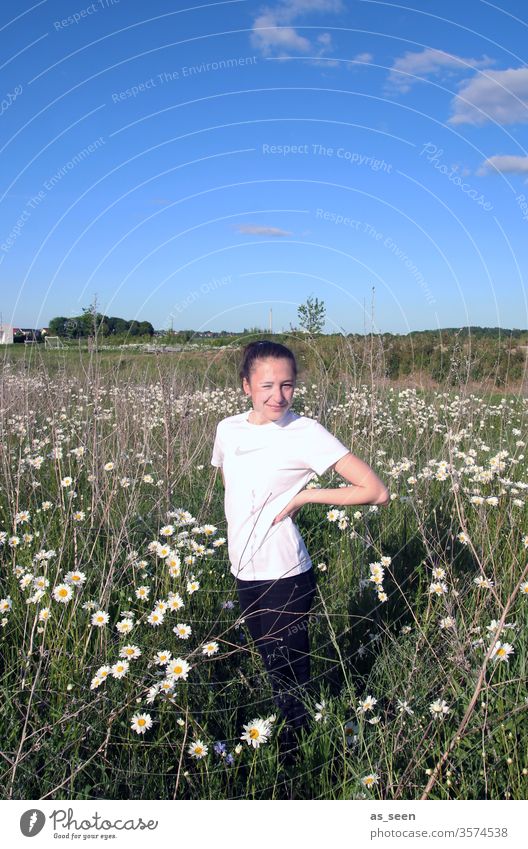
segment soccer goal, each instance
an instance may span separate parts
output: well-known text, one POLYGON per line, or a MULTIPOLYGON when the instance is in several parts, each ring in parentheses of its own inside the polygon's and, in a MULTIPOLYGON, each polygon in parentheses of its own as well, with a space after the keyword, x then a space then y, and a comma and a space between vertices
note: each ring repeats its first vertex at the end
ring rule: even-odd
POLYGON ((62 348, 64 347, 60 337, 56 336, 48 336, 44 336, 45 348, 62 348))

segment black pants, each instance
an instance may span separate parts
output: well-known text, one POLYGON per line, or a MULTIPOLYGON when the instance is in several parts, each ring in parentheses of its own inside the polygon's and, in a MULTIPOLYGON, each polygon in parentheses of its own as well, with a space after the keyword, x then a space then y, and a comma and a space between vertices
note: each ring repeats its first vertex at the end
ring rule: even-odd
POLYGON ((307 710, 301 699, 308 694, 305 685, 310 681, 310 664, 308 622, 308 614, 316 592, 315 571, 311 568, 300 574, 285 578, 263 581, 249 581, 237 579, 237 590, 241 611, 252 638, 261 655, 272 684, 274 702, 291 726, 298 728, 308 721, 307 710))

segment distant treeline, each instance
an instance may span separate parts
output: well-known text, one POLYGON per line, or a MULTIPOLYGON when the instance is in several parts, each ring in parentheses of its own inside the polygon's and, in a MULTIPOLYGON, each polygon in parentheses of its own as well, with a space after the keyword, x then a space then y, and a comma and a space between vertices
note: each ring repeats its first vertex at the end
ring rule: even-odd
POLYGON ((155 331, 151 323, 147 321, 126 320, 119 317, 110 317, 98 313, 94 316, 93 312, 85 311, 81 316, 67 317, 60 316, 52 319, 49 324, 49 335, 69 339, 76 339, 92 337, 96 334, 101 337, 126 336, 136 337, 141 336, 153 336, 155 331))

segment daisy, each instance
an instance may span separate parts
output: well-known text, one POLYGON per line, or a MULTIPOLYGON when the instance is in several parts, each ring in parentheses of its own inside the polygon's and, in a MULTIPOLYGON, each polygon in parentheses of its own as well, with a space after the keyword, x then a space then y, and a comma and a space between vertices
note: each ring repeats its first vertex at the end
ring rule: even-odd
POLYGON ((184 607, 184 603, 179 593, 170 593, 168 599, 168 608, 173 611, 176 611, 183 607, 184 607))
POLYGON ((164 614, 154 609, 147 618, 147 622, 152 626, 157 627, 163 623, 164 619, 164 614))
POLYGON ((386 593, 384 592, 378 592, 378 600, 383 603, 388 601, 388 597, 386 593))
POLYGON ((258 718, 251 721, 250 723, 243 725, 244 731, 240 738, 241 740, 246 742, 251 746, 258 749, 261 744, 268 742, 268 738, 271 732, 271 727, 269 719, 258 719, 258 718))
POLYGON ((367 711, 372 710, 376 703, 377 703, 377 699, 371 696, 367 696, 365 700, 361 701, 357 711, 361 713, 366 713, 367 711))
POLYGON ((133 715, 131 723, 131 729, 139 734, 143 734, 152 727, 153 723, 151 716, 147 713, 142 713, 133 715))
POLYGON ((99 677, 95 676, 91 679, 90 689, 92 690, 97 688, 104 682, 99 677))
POLYGON ((152 704, 160 690, 160 685, 156 684, 149 688, 146 698, 147 704, 152 704))
POLYGON ((441 567, 434 567, 432 571, 432 574, 435 579, 440 580, 444 578, 446 574, 444 569, 441 567))
POLYGON ((328 521, 332 522, 336 522, 338 520, 339 516, 339 511, 334 510, 336 509, 331 509, 326 514, 328 521))
POLYGON ((480 575, 474 579, 474 583, 479 587, 489 589, 494 586, 494 582, 484 576, 480 575))
POLYGON ((193 757, 197 759, 203 758, 207 755, 208 751, 208 746, 204 745, 202 741, 198 739, 194 741, 189 745, 188 749, 188 753, 193 757))
POLYGON ((102 680, 105 680, 111 673, 111 667, 108 665, 103 665, 96 671, 95 675, 102 680))
POLYGON ((159 532, 160 536, 167 537, 171 537, 174 533, 174 526, 170 525, 165 525, 167 526, 162 527, 159 532))
POLYGON ((166 561, 169 565, 169 573, 171 577, 176 578, 180 576, 181 572, 181 567, 179 563, 173 563, 168 562, 174 559, 170 556, 166 561))
POLYGON ((450 709, 446 702, 443 700, 438 699, 429 705, 429 709, 432 715, 436 719, 442 719, 444 715, 448 713, 450 709))
POLYGON ((457 536, 457 538, 462 544, 466 544, 469 542, 469 538, 464 532, 460 532, 457 536))
POLYGON ((520 586, 520 593, 528 596, 528 581, 523 583, 520 586))
POLYGON ((64 603, 66 603, 72 598, 73 592, 70 585, 65 584, 58 584, 53 591, 53 596, 55 600, 64 603))
POLYGON ((414 715, 414 710, 411 708, 406 700, 402 700, 398 699, 398 709, 399 713, 401 713, 405 712, 410 715, 414 715))
POLYGON ((182 639, 188 639, 193 629, 189 625, 182 623, 180 623, 172 629, 175 634, 182 639))
POLYGON ((366 787, 370 789, 373 785, 377 784, 379 780, 379 775, 375 774, 369 774, 365 776, 361 779, 362 784, 366 787))
POLYGON ((187 661, 181 658, 177 658, 170 661, 166 666, 166 674, 172 676, 176 679, 182 679, 186 680, 188 673, 191 668, 187 661))
POLYGON ((175 685, 175 680, 172 678, 165 678, 158 684, 159 692, 165 693, 166 695, 171 693, 174 689, 175 685))
POLYGON ((99 610, 92 614, 91 621, 92 626, 102 627, 108 623, 109 619, 109 615, 106 611, 99 610))
POLYGON ((171 658, 171 652, 166 650, 159 650, 154 657, 154 663, 157 665, 166 665, 171 658))
POLYGON ((114 463, 112 462, 107 462, 104 466, 104 470, 106 471, 110 471, 114 469, 114 463))
POLYGON ((115 663, 111 668, 111 674, 117 679, 121 678, 125 676, 129 668, 129 664, 127 660, 123 660, 115 663))
POLYGON ((219 651, 219 644, 215 641, 213 641, 204 645, 202 649, 202 652, 204 655, 211 656, 215 654, 219 651))
POLYGON ((327 571, 327 565, 323 562, 317 564, 317 568, 321 571, 327 571))
POLYGON ((72 485, 73 481, 71 477, 67 476, 68 477, 64 477, 61 481, 61 486, 64 488, 69 487, 72 485))
POLYGON ((48 620, 49 618, 50 613, 50 609, 47 607, 40 610, 38 619, 42 622, 48 620))
POLYGON ((141 650, 137 646, 129 644, 125 646, 120 650, 119 655, 121 657, 133 659, 137 659, 141 654, 141 650))
POLYGON ((134 626, 134 621, 130 618, 125 618, 119 622, 115 625, 117 631, 122 634, 126 634, 130 632, 134 626))
POLYGON ((452 617, 448 616, 447 617, 441 618, 439 622, 439 627, 442 629, 452 628, 455 627, 455 621, 452 617))
POLYGON ((73 515, 74 522, 75 521, 80 521, 84 520, 85 516, 85 512, 83 511, 76 511, 73 515))
POLYGON ((203 528, 203 532, 206 536, 210 536, 214 534, 217 530, 217 527, 213 525, 204 525, 203 528))
POLYGON ((497 641, 491 653, 490 657, 495 659, 497 661, 502 661, 509 662, 509 656, 513 653, 514 649, 512 645, 508 643, 502 643, 497 641))
POLYGON ((188 593, 191 594, 198 590, 200 585, 199 581, 193 580, 187 582, 187 586, 186 588, 188 593))
POLYGON ((0 612, 5 612, 9 611, 12 607, 12 599, 9 597, 5 598, 0 600, 0 612))
POLYGON ((159 543, 156 543, 156 553, 159 558, 167 558, 171 553, 171 548, 167 545, 163 545, 159 543))
POLYGON ((34 578, 33 584, 36 589, 46 589, 49 585, 49 581, 46 577, 42 576, 38 576, 34 578))
POLYGON ((448 589, 445 582, 432 582, 429 588, 429 593, 439 595, 447 593, 448 589))
POLYGON ((85 573, 78 571, 69 571, 65 576, 65 582, 74 585, 80 585, 86 582, 86 577, 85 573))
POLYGON ((148 600, 150 592, 150 587, 146 586, 141 586, 136 588, 135 593, 137 598, 141 600, 148 600))

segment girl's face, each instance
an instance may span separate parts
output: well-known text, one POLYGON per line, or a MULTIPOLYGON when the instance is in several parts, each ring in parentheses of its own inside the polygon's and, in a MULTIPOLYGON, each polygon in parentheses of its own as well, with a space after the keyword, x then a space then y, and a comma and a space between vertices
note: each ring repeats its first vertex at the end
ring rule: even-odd
POLYGON ((290 407, 292 402, 295 388, 295 380, 293 367, 291 361, 287 358, 273 358, 270 357, 254 361, 254 368, 250 375, 250 382, 243 378, 243 388, 246 394, 251 397, 255 416, 254 424, 263 424, 280 419, 290 407))

